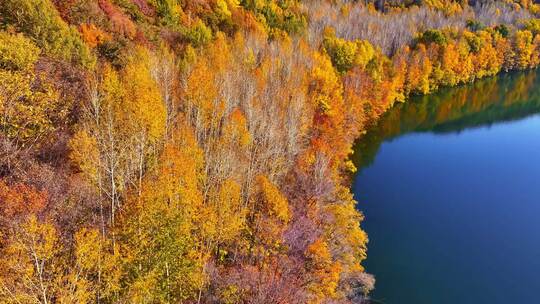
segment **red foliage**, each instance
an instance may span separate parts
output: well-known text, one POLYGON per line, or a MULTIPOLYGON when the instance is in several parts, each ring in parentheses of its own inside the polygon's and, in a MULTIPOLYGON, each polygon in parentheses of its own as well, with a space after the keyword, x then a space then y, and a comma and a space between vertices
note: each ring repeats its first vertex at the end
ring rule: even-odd
POLYGON ((114 31, 127 37, 132 39, 136 36, 137 30, 135 25, 119 8, 112 4, 107 0, 99 0, 99 5, 103 12, 108 16, 110 20, 114 31))
POLYGON ((6 217, 10 219, 15 219, 27 216, 27 215, 36 214, 43 210, 47 204, 47 191, 39 191, 33 187, 18 183, 13 185, 9 185, 4 181, 0 179, 0 216, 6 217))

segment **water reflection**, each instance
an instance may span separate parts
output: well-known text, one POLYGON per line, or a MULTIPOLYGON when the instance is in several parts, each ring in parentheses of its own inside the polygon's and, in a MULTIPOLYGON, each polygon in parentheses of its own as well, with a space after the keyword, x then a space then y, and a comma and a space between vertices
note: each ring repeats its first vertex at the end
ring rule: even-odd
POLYGON ((524 73, 510 73, 478 81, 461 87, 442 89, 438 93, 426 96, 418 96, 403 104, 398 104, 385 114, 375 127, 370 129, 364 137, 356 143, 352 160, 360 170, 370 166, 383 142, 409 133, 430 132, 436 134, 458 133, 466 129, 489 126, 496 124, 520 119, 540 112, 540 71, 531 71, 524 73))

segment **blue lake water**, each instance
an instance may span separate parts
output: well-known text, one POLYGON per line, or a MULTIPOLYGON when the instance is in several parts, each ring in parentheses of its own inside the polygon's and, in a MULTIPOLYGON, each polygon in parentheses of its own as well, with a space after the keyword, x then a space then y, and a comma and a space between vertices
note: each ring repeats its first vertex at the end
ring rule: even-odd
POLYGON ((376 277, 376 288, 371 295, 376 302, 392 304, 540 303, 540 156, 540 72, 508 74, 452 89, 444 89, 434 95, 415 98, 390 110, 356 145, 354 160, 360 171, 354 179, 353 188, 358 207, 366 215, 362 227, 369 234, 368 257, 363 266, 376 277))

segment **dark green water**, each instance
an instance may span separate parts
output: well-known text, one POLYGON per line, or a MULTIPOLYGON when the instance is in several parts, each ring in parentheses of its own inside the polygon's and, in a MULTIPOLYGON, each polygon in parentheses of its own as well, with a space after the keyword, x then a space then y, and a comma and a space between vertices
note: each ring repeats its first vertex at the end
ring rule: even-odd
POLYGON ((359 171, 354 182, 354 194, 365 217, 363 227, 369 235, 368 258, 365 264, 366 270, 376 276, 376 288, 372 295, 374 299, 386 304, 540 303, 540 155, 540 72, 508 74, 456 88, 444 89, 433 95, 415 98, 408 103, 397 105, 356 145, 354 159, 359 171))

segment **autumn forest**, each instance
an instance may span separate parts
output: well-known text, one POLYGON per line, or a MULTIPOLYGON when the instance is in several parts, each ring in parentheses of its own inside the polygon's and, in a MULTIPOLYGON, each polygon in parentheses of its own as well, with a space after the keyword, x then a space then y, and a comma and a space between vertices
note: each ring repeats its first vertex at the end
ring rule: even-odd
POLYGON ((510 71, 534 69, 540 65, 540 5, 531 0, 168 0, 0 0, 0 304, 137 303, 370 303, 370 292, 378 283, 362 265, 368 254, 368 235, 362 229, 363 217, 350 189, 351 176, 357 169, 351 160, 353 144, 396 103, 407 102, 410 96, 430 93, 510 71))

